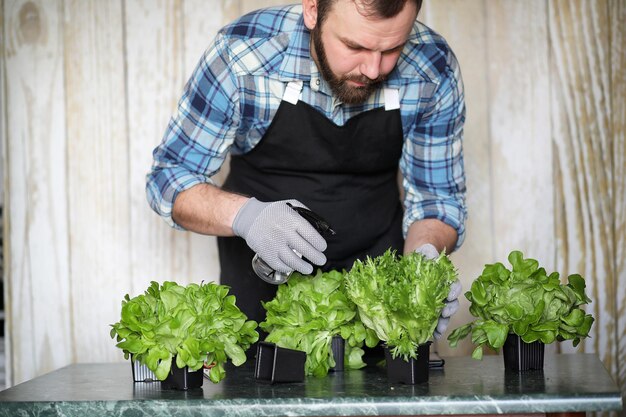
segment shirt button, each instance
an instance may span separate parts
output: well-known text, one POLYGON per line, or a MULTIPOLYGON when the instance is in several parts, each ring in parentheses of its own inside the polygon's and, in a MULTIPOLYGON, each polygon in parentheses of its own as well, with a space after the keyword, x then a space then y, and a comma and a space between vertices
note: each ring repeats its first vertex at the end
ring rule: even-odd
POLYGON ((320 84, 320 79, 316 79, 315 82, 315 83, 318 87, 320 84))

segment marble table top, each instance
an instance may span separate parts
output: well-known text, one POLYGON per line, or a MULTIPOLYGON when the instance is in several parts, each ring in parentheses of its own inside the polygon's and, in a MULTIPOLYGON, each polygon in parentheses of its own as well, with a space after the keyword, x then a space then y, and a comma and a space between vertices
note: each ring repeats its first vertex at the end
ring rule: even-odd
POLYGON ((195 416, 199 415, 232 416, 322 416, 476 414, 567 412, 621 410, 622 405, 621 393, 596 355, 589 354, 546 355, 544 371, 505 372, 502 356, 485 356, 481 362, 468 357, 449 357, 442 370, 431 369, 428 383, 416 385, 389 384, 385 369, 374 364, 363 369, 330 374, 324 378, 307 377, 303 383, 271 384, 256 382, 251 361, 238 368, 228 365, 226 378, 217 385, 205 379, 202 388, 188 391, 161 390, 160 383, 133 383, 130 363, 78 364, 68 366, 0 392, 0 416, 96 416, 195 416))

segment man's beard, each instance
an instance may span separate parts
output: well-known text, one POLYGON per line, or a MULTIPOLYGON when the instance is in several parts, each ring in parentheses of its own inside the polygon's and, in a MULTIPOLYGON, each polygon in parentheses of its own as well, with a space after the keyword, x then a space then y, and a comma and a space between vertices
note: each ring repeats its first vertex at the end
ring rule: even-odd
POLYGON ((385 78, 382 75, 373 80, 363 75, 344 75, 340 77, 336 76, 330 68, 324 46, 321 37, 321 28, 318 26, 311 31, 311 35, 317 58, 320 72, 322 76, 326 81, 337 98, 342 102, 348 104, 360 104, 367 100, 374 90, 376 90, 385 78), (348 79, 365 85, 360 87, 352 87, 347 83, 348 79))

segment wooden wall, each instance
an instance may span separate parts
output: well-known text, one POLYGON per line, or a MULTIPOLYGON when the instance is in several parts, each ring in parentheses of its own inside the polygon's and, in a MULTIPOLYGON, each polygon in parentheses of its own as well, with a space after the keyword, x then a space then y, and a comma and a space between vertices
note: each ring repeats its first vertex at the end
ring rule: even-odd
MULTIPOLYGON (((108 324, 117 321, 122 295, 142 293, 150 280, 187 282, 218 279, 215 239, 172 230, 147 207, 143 180, 150 166, 152 149, 157 145, 188 76, 218 28, 243 12, 284 1, 230 0, 0 0, 2 55, 0 93, 5 213, 7 217, 5 270, 9 382, 15 384, 73 362, 118 361, 123 358, 108 335, 108 324)), ((505 260, 510 250, 518 249, 564 275, 577 272, 586 277, 596 319, 592 337, 577 350, 597 353, 623 389, 626 383, 626 58, 626 6, 623 0, 426 0, 420 19, 445 36, 459 57, 465 82, 468 112, 464 143, 470 217, 466 245, 452 256, 467 289, 486 263, 505 260)), ((439 341, 438 350, 445 355, 469 354, 468 344, 454 350, 439 341)), ((466 301, 452 323, 453 328, 469 320, 466 301)), ((553 349, 574 352, 570 343, 553 349)))

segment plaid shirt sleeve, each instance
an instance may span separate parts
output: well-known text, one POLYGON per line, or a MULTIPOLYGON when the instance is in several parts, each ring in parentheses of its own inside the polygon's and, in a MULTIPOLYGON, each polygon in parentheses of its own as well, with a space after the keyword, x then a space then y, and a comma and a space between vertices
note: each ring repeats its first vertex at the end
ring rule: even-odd
POLYGON ((465 223, 467 215, 465 196, 466 189, 463 162, 462 141, 465 110, 463 86, 459 66, 452 52, 448 48, 446 63, 434 93, 423 114, 417 120, 408 135, 400 166, 403 175, 404 201, 405 211, 403 229, 405 236, 411 224, 419 219, 434 218, 440 220, 456 229, 458 238, 455 250, 460 247, 465 237, 465 223))
POLYGON ((153 166, 147 177, 146 191, 149 204, 168 224, 178 229, 183 229, 172 220, 173 201, 179 193, 199 183, 212 183, 211 176, 218 172, 234 139, 240 118, 237 79, 229 69, 229 55, 226 42, 222 35, 218 35, 213 46, 209 48, 200 61, 185 88, 177 109, 169 123, 161 143, 153 152, 153 166))

